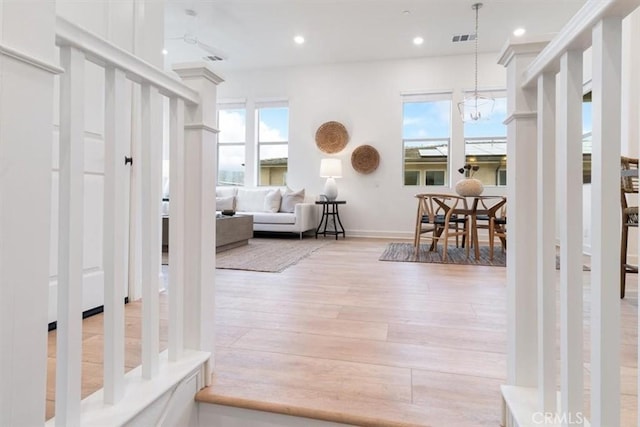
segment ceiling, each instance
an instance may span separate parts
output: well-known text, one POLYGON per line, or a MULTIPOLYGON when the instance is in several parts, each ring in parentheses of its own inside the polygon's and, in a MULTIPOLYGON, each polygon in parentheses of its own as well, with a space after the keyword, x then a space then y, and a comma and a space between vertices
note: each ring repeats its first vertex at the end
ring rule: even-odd
MULTIPOLYGON (((250 69, 257 68, 425 57, 473 53, 474 42, 451 43, 453 34, 474 34, 475 13, 472 8, 473 0, 167 0, 165 19, 165 34, 166 64, 201 60, 203 56, 212 54, 193 44, 186 43, 182 37, 188 32, 200 41, 216 48, 216 53, 227 58, 212 65, 216 70, 250 69), (303 35, 307 42, 297 46, 293 41, 294 35, 303 35), (424 44, 416 47, 411 41, 417 36, 424 37, 424 44), (197 16, 190 16, 185 13, 186 9, 196 10, 197 16)), ((498 52, 516 27, 525 27, 528 34, 556 33, 586 1, 584 0, 484 0, 479 13, 479 52, 498 52)))

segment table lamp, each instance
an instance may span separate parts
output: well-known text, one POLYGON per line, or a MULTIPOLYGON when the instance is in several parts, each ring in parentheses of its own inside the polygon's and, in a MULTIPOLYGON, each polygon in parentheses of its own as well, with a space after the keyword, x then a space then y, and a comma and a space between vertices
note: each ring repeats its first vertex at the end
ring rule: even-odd
POLYGON ((342 178, 342 164, 340 159, 329 158, 327 159, 322 159, 320 167, 320 177, 327 178, 324 188, 324 194, 328 201, 332 201, 336 199, 338 194, 337 184, 336 183, 335 178, 342 178))

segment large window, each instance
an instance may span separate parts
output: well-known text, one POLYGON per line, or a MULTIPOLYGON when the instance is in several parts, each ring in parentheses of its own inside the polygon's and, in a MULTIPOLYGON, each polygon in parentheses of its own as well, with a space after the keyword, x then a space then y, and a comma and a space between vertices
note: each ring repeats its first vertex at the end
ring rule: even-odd
MULTIPOLYGON (((465 162, 479 167, 474 176, 488 186, 506 186, 507 153, 506 148, 506 127, 503 123, 506 118, 506 98, 502 92, 488 92, 484 95, 493 97, 495 101, 493 111, 490 117, 486 120, 470 121, 464 122, 465 158, 465 162)), ((456 165, 458 169, 464 165, 456 165)))
POLYGON ((218 185, 244 185, 245 157, 246 133, 246 110, 244 106, 220 105, 218 112, 218 124, 220 131, 218 138, 218 185))
POLYGON ((448 164, 451 127, 451 93, 437 94, 413 95, 403 96, 403 119, 404 185, 411 185, 442 186, 448 184, 448 164))
POLYGON ((283 105, 270 105, 268 106, 261 106, 257 108, 258 136, 258 184, 266 186, 280 186, 286 184, 288 165, 289 114, 289 110, 287 106, 283 105))

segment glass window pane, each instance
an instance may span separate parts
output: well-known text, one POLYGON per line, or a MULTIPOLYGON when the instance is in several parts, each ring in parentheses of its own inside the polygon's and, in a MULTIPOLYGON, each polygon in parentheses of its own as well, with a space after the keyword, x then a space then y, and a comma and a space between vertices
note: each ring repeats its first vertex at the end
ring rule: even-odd
POLYGON ((218 181, 217 185, 233 185, 240 186, 244 185, 245 151, 245 145, 220 145, 218 155, 218 181))
MULTIPOLYGON (((489 119, 476 121, 464 121, 465 155, 465 162, 480 167, 473 175, 485 185, 492 186, 502 186, 506 185, 507 152, 506 147, 506 127, 503 123, 506 118, 506 97, 496 97, 493 111, 489 119)), ((458 169, 464 165, 456 165, 458 169)))
POLYGON ((420 174, 424 171, 426 179, 423 185, 446 185, 448 180, 448 156, 450 140, 451 116, 451 100, 438 99, 433 101, 403 102, 403 119, 404 181, 405 185, 422 185, 420 174))
POLYGON ((404 175, 404 185, 419 185, 420 174, 419 171, 405 170, 404 175))
POLYGON ((219 112, 218 125, 220 129, 220 132, 218 136, 218 141, 221 143, 230 143, 245 142, 246 134, 246 109, 221 109, 219 112))
POLYGON ((277 107, 275 108, 260 108, 258 115, 259 121, 258 142, 288 142, 288 133, 289 111, 288 107, 277 107))
POLYGON ((288 166, 288 144, 278 144, 276 145, 261 145, 259 148, 259 185, 272 186, 279 186, 286 185, 286 177, 288 166))

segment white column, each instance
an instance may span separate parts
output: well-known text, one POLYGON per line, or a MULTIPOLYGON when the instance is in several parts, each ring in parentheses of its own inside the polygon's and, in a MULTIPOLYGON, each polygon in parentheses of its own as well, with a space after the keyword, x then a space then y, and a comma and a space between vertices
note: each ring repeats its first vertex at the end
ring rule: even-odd
POLYGON ((582 160, 582 100, 583 96, 582 51, 568 51, 561 56, 558 82, 557 133, 559 175, 560 247, 560 319, 561 379, 561 413, 577 415, 583 408, 583 325, 582 234, 582 160))
POLYGON ((53 97, 53 75, 64 71, 54 64, 55 3, 0 2, 0 270, 0 395, 0 426, 42 425, 45 418, 46 384, 49 260, 50 254, 53 97), (28 25, 29 37, 24 35, 28 25))
POLYGON ((124 342, 125 338, 124 307, 124 285, 127 279, 125 261, 128 238, 126 226, 126 219, 128 215, 126 199, 126 176, 130 169, 124 162, 126 150, 125 143, 128 138, 126 130, 126 111, 124 107, 126 100, 126 80, 124 72, 109 66, 106 70, 105 89, 105 172, 104 195, 104 294, 104 398, 106 404, 116 404, 124 395, 124 342))
POLYGON ((538 227, 537 240, 537 265, 538 343, 538 385, 539 407, 545 412, 555 412, 557 396, 556 385, 556 292, 555 244, 556 184, 555 176, 556 160, 555 134, 556 130, 556 73, 545 73, 538 78, 537 92, 538 123, 537 158, 537 178, 538 182, 537 205, 537 213, 538 223, 545 226, 538 227))
POLYGON ((598 22, 593 28, 593 75, 592 79, 593 109, 592 177, 592 228, 591 322, 591 425, 620 425, 620 302, 617 290, 620 286, 619 259, 621 217, 618 208, 619 204, 621 133, 621 18, 611 17, 598 22))
POLYGON ((82 353, 82 294, 83 272, 84 173, 84 54, 72 47, 65 46, 60 48, 61 64, 66 72, 61 76, 60 93, 60 161, 59 184, 58 301, 56 363, 56 426, 74 426, 80 424, 81 379, 82 353))
POLYGON ((537 279, 536 262, 532 261, 531 256, 537 253, 537 230, 539 222, 536 199, 531 196, 537 194, 536 165, 537 153, 536 149, 537 133, 536 91, 522 89, 522 73, 544 46, 547 42, 518 42, 514 40, 505 50, 499 62, 507 68, 507 104, 508 108, 507 129, 508 187, 507 192, 509 211, 509 226, 507 252, 507 298, 508 384, 525 387, 533 387, 537 386, 538 360, 537 331, 537 279))
POLYGON ((185 281, 184 272, 184 237, 185 222, 184 211, 185 189, 185 167, 184 136, 185 132, 184 125, 184 101, 173 97, 170 101, 170 171, 169 254, 169 359, 174 361, 180 358, 184 345, 184 285, 185 281))
POLYGON ((157 374, 159 365, 159 292, 160 286, 159 275, 161 260, 161 227, 162 177, 162 105, 158 90, 147 83, 142 83, 141 90, 141 170, 142 264, 142 301, 143 305, 142 332, 142 374, 144 378, 152 378, 157 374))
MULTIPOLYGON (((185 188, 190 189, 185 195, 185 234, 184 247, 185 283, 184 306, 189 308, 185 312, 185 328, 184 343, 186 348, 212 352, 212 356, 208 365, 210 371, 213 366, 215 302, 215 197, 217 150, 216 86, 223 81, 204 64, 198 68, 188 65, 174 67, 174 71, 180 76, 185 84, 198 92, 201 100, 199 106, 188 106, 185 121, 185 164, 190 165, 185 171, 185 188)), ((211 381, 210 372, 206 376, 207 385, 211 381)))

